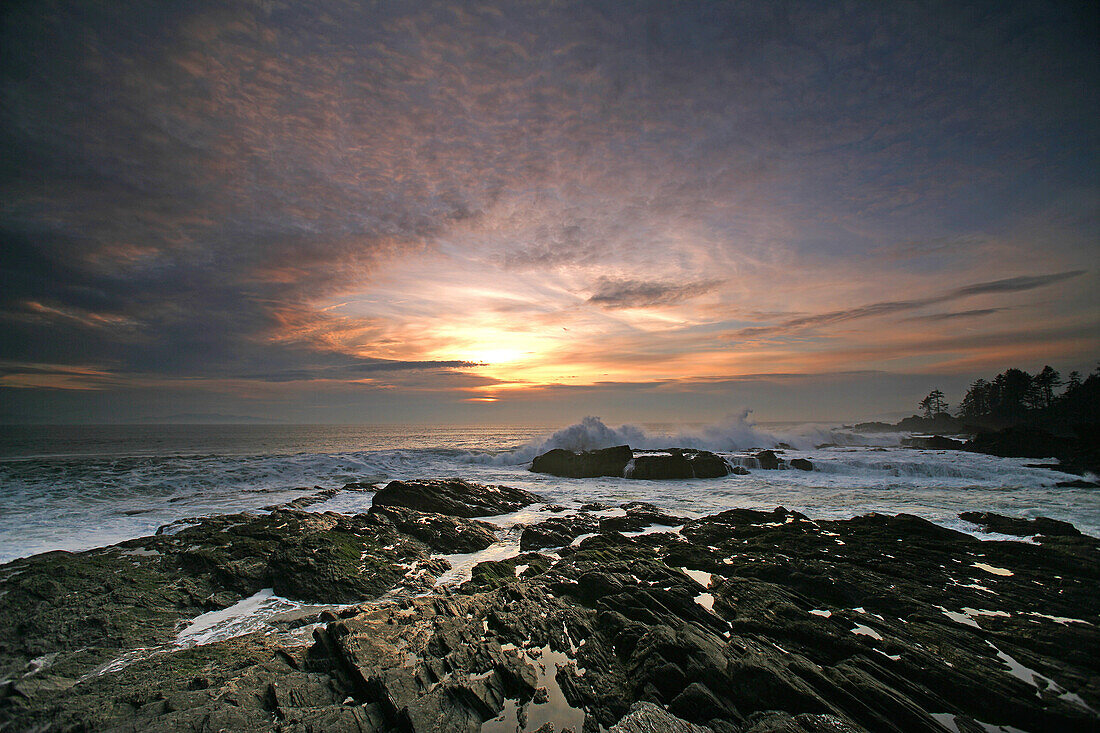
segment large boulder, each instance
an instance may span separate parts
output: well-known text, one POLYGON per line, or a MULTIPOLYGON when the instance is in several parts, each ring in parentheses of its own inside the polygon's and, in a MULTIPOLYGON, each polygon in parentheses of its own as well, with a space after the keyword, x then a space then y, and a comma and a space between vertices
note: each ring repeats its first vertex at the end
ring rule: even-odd
POLYGON ((761 469, 768 470, 772 470, 779 469, 783 461, 771 450, 762 450, 757 453, 755 457, 761 469))
POLYGON ((649 452, 636 455, 624 470, 623 476, 627 478, 640 479, 674 479, 697 478, 715 478, 725 476, 731 473, 731 467, 723 458, 711 452, 691 449, 669 449, 661 451, 649 452))
POLYGON ((610 448, 579 452, 562 449, 553 449, 536 457, 532 462, 531 471, 573 478, 587 478, 605 476, 622 477, 627 464, 633 459, 633 452, 629 446, 624 445, 610 448))
POLYGON ((530 492, 513 487, 476 484, 459 479, 427 480, 392 481, 373 497, 372 507, 396 506, 427 512, 467 518, 489 516, 513 512, 531 504, 542 501, 540 497, 530 492))
POLYGON ((634 479, 667 479, 712 478, 726 476, 732 472, 730 465, 721 457, 708 451, 674 448, 652 451, 634 451, 628 445, 611 448, 580 452, 555 449, 536 457, 532 463, 531 471, 573 478, 585 478, 603 476, 610 476, 634 479))

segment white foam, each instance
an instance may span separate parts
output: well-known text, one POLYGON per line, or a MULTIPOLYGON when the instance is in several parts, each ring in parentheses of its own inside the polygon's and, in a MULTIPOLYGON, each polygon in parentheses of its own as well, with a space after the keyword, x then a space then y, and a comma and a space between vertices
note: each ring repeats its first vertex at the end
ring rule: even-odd
POLYGON ((691 570, 686 568, 681 568, 682 572, 705 588, 709 588, 712 582, 713 575, 708 572, 695 570, 691 570))
POLYGON ((707 610, 713 611, 715 599, 714 595, 710 593, 701 593, 695 596, 694 601, 707 610))
POLYGON ((862 624, 857 623, 850 631, 852 634, 868 636, 877 640, 881 640, 884 638, 877 631, 872 628, 862 624))
POLYGON ((1001 576, 1006 576, 1004 577, 1015 575, 1012 571, 1008 569, 993 566, 985 563, 975 562, 972 566, 994 575, 1001 576))
POLYGON ((188 626, 177 635, 177 644, 181 646, 199 646, 264 629, 267 625, 267 621, 274 615, 301 608, 302 604, 275 595, 272 588, 265 588, 227 608, 205 613, 192 620, 188 626))

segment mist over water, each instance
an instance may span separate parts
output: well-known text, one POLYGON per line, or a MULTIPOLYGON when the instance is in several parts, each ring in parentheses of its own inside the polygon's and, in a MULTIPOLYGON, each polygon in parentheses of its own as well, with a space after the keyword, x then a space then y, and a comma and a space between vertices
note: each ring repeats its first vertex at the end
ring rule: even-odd
MULTIPOLYGON (((1052 469, 1026 467, 1033 459, 1009 459, 952 451, 922 451, 898 448, 901 434, 860 435, 825 425, 759 427, 744 412, 712 425, 692 427, 611 426, 592 416, 558 430, 532 426, 387 427, 363 426, 89 426, 6 428, 0 436, 0 561, 54 549, 81 550, 153 533, 165 523, 196 516, 252 511, 354 481, 452 477, 517 486, 539 493, 552 503, 650 501, 670 511, 698 516, 736 507, 770 509, 780 504, 816 517, 848 517, 870 511, 914 513, 949 526, 974 531, 955 516, 966 510, 994 511, 1015 516, 1049 516, 1070 521, 1084 531, 1100 536, 1100 496, 1095 490, 1059 488, 1054 484, 1071 477, 1052 469), (803 457, 813 460, 815 471, 754 471, 749 475, 704 480, 641 481, 616 478, 566 479, 528 472, 531 458, 551 448, 587 450, 624 444, 637 448, 694 447, 716 451, 735 463, 742 463, 757 450, 787 444, 786 458, 803 457)), ((370 493, 343 491, 311 511, 361 512, 370 508, 370 493)))

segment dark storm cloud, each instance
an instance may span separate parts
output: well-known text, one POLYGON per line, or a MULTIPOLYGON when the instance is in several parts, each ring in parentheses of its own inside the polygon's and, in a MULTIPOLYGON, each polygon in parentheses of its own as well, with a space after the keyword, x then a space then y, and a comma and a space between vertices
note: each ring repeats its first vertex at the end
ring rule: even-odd
POLYGON ((611 309, 662 306, 677 304, 715 290, 723 281, 719 280, 699 281, 679 284, 665 282, 602 277, 596 283, 595 291, 586 302, 611 309))

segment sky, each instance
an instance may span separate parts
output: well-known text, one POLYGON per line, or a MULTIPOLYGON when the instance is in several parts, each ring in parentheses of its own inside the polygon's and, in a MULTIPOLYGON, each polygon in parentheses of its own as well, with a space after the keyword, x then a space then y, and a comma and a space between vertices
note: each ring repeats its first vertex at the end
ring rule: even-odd
POLYGON ((1095 2, 528 2, 36 1, 4 4, 0 51, 0 422, 108 422, 253 419, 309 423, 560 423, 594 413, 609 421, 700 422, 751 409, 757 420, 851 420, 908 415, 933 387, 957 403, 969 382, 1011 368, 1093 371, 1100 356, 1100 23, 1095 2))

